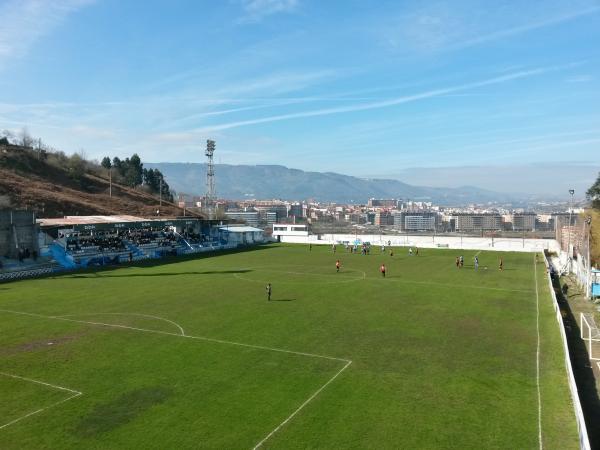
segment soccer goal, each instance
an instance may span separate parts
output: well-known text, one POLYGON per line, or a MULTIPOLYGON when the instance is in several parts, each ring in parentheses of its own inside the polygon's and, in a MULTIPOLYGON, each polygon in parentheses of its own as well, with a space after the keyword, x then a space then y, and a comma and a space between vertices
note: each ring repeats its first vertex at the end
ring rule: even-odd
POLYGON ((592 314, 586 313, 581 313, 581 338, 587 343, 588 347, 589 359, 593 361, 600 361, 600 332, 592 314))

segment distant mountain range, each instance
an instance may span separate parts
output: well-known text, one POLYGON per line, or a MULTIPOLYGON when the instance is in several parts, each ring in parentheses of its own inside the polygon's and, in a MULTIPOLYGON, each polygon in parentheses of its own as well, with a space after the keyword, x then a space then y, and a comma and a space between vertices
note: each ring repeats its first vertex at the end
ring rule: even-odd
MULTIPOLYGON (((454 188, 436 188, 410 185, 394 179, 366 179, 334 173, 309 172, 276 165, 233 165, 219 164, 215 166, 217 196, 221 198, 239 200, 252 198, 294 200, 314 199, 321 202, 364 203, 370 198, 399 198, 420 201, 430 201, 442 205, 462 205, 470 203, 499 202, 514 202, 519 200, 518 196, 505 194, 469 186, 454 188)), ((145 167, 159 169, 165 176, 168 183, 175 191, 192 195, 203 195, 206 190, 206 164, 196 163, 144 163, 145 167)))

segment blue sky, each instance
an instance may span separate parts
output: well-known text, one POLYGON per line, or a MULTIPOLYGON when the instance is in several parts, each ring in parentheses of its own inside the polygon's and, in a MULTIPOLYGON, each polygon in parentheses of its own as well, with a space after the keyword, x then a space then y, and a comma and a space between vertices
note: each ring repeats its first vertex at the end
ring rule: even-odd
POLYGON ((136 151, 147 162, 202 162, 205 139, 217 140, 216 161, 231 164, 278 164, 313 171, 332 171, 354 175, 395 177, 414 184, 454 186, 472 184, 495 189, 540 191, 572 185, 580 192, 594 181, 600 164, 600 0, 499 2, 481 1, 426 2, 408 1, 225 0, 221 1, 0 0, 0 129, 17 131, 25 127, 34 135, 69 153, 83 149, 88 157, 127 156, 136 151), (561 178, 561 183, 540 184, 540 174, 552 174, 554 169, 561 178))

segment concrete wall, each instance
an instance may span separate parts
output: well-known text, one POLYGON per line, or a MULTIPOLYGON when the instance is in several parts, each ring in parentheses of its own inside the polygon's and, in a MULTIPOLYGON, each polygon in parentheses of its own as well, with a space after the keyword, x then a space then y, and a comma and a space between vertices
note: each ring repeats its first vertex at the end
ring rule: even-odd
POLYGON ((35 222, 35 214, 31 211, 18 211, 4 210, 0 212, 0 256, 8 256, 16 259, 18 253, 18 249, 29 249, 30 252, 38 250, 38 226, 35 222), (17 244, 15 242, 15 232, 16 230, 17 244))
POLYGON ((353 243, 357 238, 360 242, 369 242, 374 245, 388 244, 390 240, 392 246, 409 246, 427 248, 446 247, 456 249, 465 249, 499 251, 536 252, 547 250, 559 253, 560 249, 557 241, 550 239, 531 239, 509 238, 486 238, 434 235, 425 236, 403 235, 360 235, 356 236, 352 234, 323 234, 321 235, 310 235, 305 237, 293 236, 281 236, 281 242, 292 243, 301 243, 324 244, 329 245, 346 241, 353 243))

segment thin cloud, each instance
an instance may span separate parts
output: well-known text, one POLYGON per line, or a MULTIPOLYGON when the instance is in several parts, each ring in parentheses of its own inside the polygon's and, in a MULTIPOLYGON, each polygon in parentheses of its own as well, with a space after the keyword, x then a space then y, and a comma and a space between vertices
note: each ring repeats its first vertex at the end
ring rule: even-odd
POLYGON ((236 21, 240 24, 260 22, 265 17, 280 13, 290 13, 296 10, 300 1, 296 0, 243 0, 242 4, 245 15, 236 21))
MULTIPOLYGON (((521 12, 517 15, 525 17, 521 25, 504 25, 494 31, 494 23, 509 19, 501 8, 486 15, 490 23, 483 23, 472 19, 478 16, 471 11, 463 10, 459 7, 452 8, 445 4, 434 4, 404 16, 399 25, 395 23, 384 36, 384 40, 390 48, 399 49, 405 47, 407 43, 417 50, 436 51, 453 51, 514 37, 540 29, 557 25, 584 17, 600 13, 600 5, 594 3, 585 7, 549 16, 540 11, 521 12)), ((546 5, 545 10, 552 10, 551 5, 546 5)))
POLYGON ((517 148, 505 151, 500 154, 491 155, 487 158, 482 159, 482 161, 487 160, 503 159, 505 156, 517 154, 521 155, 529 153, 539 152, 541 153, 555 149, 565 149, 585 145, 600 143, 600 138, 592 138, 588 139, 584 139, 563 142, 534 146, 517 148))
POLYGON ((575 76, 567 78, 565 81, 568 83, 585 83, 593 81, 594 79, 595 78, 590 75, 578 75, 580 76, 575 76))
POLYGON ((246 95, 250 93, 268 92, 271 96, 301 90, 312 85, 332 80, 340 76, 340 70, 325 69, 314 71, 297 73, 293 72, 275 73, 268 76, 236 83, 220 89, 214 93, 217 98, 223 94, 235 97, 239 95, 246 95))
POLYGON ((286 114, 221 124, 201 128, 197 130, 202 132, 215 131, 278 121, 353 112, 383 108, 449 94, 491 85, 499 84, 511 81, 535 76, 558 70, 562 70, 572 66, 572 64, 562 66, 545 67, 528 70, 520 71, 484 80, 450 87, 432 90, 412 95, 399 97, 381 101, 355 105, 330 108, 286 114))
POLYGON ((12 63, 14 59, 24 57, 32 46, 44 36, 48 34, 62 23, 68 15, 92 3, 94 0, 67 0, 63 1, 49 0, 12 0, 0 7, 0 14, 2 25, 0 29, 0 69, 12 63))
POLYGON ((468 40, 462 41, 450 47, 454 48, 462 48, 477 45, 518 35, 542 28, 559 24, 564 22, 569 21, 585 16, 595 14, 600 12, 600 5, 588 8, 538 21, 534 21, 524 25, 510 28, 486 34, 468 40))

